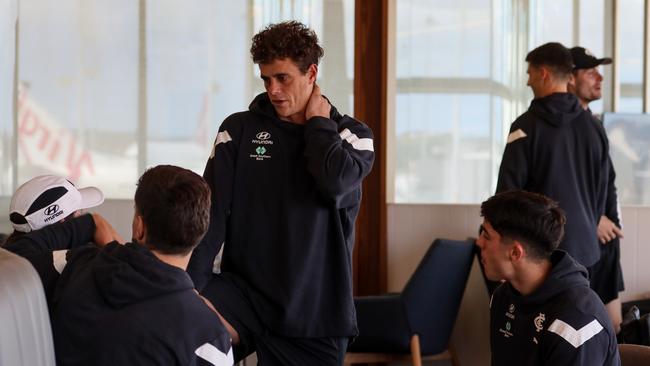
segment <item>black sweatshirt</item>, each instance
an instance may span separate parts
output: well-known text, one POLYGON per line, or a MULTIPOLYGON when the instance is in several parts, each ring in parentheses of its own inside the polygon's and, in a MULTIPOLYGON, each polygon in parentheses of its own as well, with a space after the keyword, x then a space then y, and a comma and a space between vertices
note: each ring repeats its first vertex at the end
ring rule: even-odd
MULTIPOLYGON (((161 261, 142 245, 130 243, 123 245, 112 243, 103 248, 90 244, 78 246, 93 237, 95 228, 91 215, 85 215, 62 223, 49 226, 21 237, 14 246, 27 258, 40 253, 49 256, 52 249, 73 248, 67 252, 67 262, 59 277, 56 271, 56 279, 44 278, 44 282, 56 284, 51 304, 52 320, 57 365, 231 365, 230 338, 217 316, 197 295, 189 275, 184 271, 161 261)), ((38 267, 39 274, 53 273, 38 267)), ((36 266, 44 263, 31 261, 36 266)), ((44 267, 52 266, 51 262, 44 267)))
POLYGON ((194 253, 188 270, 198 288, 202 288, 211 276, 215 257, 224 244, 220 275, 229 276, 248 297, 262 323, 277 334, 294 337, 352 336, 357 333, 355 313, 352 296, 352 253, 354 242, 354 224, 360 205, 362 180, 370 172, 374 157, 371 130, 364 124, 346 115, 341 115, 332 107, 330 118, 315 117, 300 125, 279 120, 265 92, 254 99, 247 112, 236 113, 227 118, 220 127, 211 156, 207 163, 204 176, 212 190, 212 205, 210 229, 194 253))
POLYGON ((68 224, 60 223, 47 226, 39 230, 24 234, 5 244, 4 248, 27 259, 34 267, 42 280, 48 305, 51 309, 51 301, 59 275, 65 266, 67 250, 81 246, 92 242, 95 229, 95 225, 91 214, 86 214, 72 220, 67 220, 68 224))
POLYGON ((492 365, 499 366, 503 365, 612 366, 620 365, 617 341, 608 316, 603 304, 598 297, 589 287, 586 269, 575 261, 565 251, 555 251, 551 257, 552 269, 544 283, 530 295, 523 296, 507 282, 495 289, 490 305, 491 321, 490 332, 492 356, 492 365))
POLYGON ((546 97, 533 100, 528 111, 521 115, 512 125, 500 168, 497 186, 497 193, 513 189, 520 189, 543 194, 557 201, 566 214, 567 220, 564 237, 559 248, 566 250, 583 265, 590 266, 596 263, 601 256, 597 234, 597 224, 605 209, 607 195, 609 174, 609 159, 607 138, 601 125, 594 123, 590 114, 582 108, 574 95, 567 93, 557 93, 546 97))

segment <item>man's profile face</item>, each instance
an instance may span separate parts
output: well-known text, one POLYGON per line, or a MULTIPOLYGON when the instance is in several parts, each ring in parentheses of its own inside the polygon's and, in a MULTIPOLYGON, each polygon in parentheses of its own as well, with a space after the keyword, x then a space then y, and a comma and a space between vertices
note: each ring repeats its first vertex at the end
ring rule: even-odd
POLYGON ((600 99, 601 99, 602 95, 601 85, 603 78, 598 69, 598 67, 587 69, 581 69, 577 70, 573 73, 574 79, 574 83, 572 91, 578 98, 587 103, 600 99))
POLYGON ((531 87, 535 96, 538 97, 540 88, 543 83, 543 73, 541 67, 536 66, 528 64, 527 72, 528 76, 527 85, 531 87))
POLYGON ((316 79, 317 67, 312 64, 304 75, 293 60, 286 58, 284 59, 277 59, 267 64, 260 64, 260 77, 264 80, 264 85, 270 100, 274 107, 279 118, 283 120, 302 124, 305 120, 305 108, 313 90, 313 84, 316 79))
POLYGON ((482 261, 485 270, 485 274, 488 279, 495 281, 499 281, 505 278, 506 270, 506 265, 509 261, 509 249, 513 244, 504 243, 500 234, 494 230, 490 223, 486 219, 481 226, 480 234, 476 244, 480 248, 482 261))

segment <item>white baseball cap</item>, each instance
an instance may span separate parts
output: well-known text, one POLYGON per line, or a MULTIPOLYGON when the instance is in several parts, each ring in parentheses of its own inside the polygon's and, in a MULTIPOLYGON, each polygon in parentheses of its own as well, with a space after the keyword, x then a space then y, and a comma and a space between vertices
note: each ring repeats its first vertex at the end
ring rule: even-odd
POLYGON ((37 230, 66 218, 75 211, 100 205, 104 200, 104 194, 96 187, 89 187, 78 189, 70 182, 63 177, 51 175, 42 175, 29 180, 18 188, 11 199, 10 208, 10 220, 15 230, 22 232, 29 232, 33 230, 37 230))

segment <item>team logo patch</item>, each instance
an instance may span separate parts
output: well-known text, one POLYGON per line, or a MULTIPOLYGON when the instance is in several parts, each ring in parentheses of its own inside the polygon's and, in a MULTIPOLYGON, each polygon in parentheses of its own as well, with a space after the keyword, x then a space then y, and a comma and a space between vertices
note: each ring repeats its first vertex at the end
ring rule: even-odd
POLYGON ((251 141, 253 144, 262 145, 273 145, 273 141, 271 139, 271 135, 269 132, 265 131, 261 131, 256 134, 254 139, 251 141))
POLYGON ((272 158, 271 157, 267 148, 263 146, 257 146, 254 150, 254 154, 250 154, 249 157, 258 161, 262 161, 268 159, 272 158))
POLYGON ((545 314, 541 313, 534 319, 534 324, 537 332, 541 332, 543 329, 543 324, 545 320, 545 314))
POLYGON ((54 205, 51 205, 44 210, 44 214, 50 216, 48 215, 52 215, 59 211, 59 206, 56 204, 52 204, 54 205))
POLYGON ((257 139, 262 140, 268 140, 271 136, 269 132, 259 132, 256 136, 257 139))
POLYGON ((65 212, 62 210, 60 210, 59 205, 55 204, 49 206, 43 211, 44 215, 49 216, 43 220, 45 221, 43 222, 48 222, 63 214, 65 212))
POLYGON ((514 311, 515 313, 515 306, 514 304, 510 304, 509 309, 508 307, 508 312, 504 313, 506 314, 504 315, 512 320, 516 319, 515 318, 514 311))

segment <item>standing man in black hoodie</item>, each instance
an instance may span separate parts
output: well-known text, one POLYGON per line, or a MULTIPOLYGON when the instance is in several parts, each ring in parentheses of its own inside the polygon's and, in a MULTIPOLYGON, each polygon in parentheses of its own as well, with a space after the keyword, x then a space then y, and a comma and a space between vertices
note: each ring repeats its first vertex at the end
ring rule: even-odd
POLYGON ((557 203, 539 194, 522 191, 510 191, 495 195, 481 204, 481 214, 484 218, 478 243, 486 275, 491 280, 506 280, 495 291, 490 302, 491 324, 490 329, 492 365, 505 366, 509 365, 606 366, 619 366, 620 362, 615 334, 603 304, 595 293, 590 289, 586 270, 564 251, 556 249, 563 235, 566 219, 557 203))
POLYGON ((210 204, 210 189, 202 178, 191 171, 173 166, 157 166, 146 171, 139 180, 135 195, 135 212, 133 220, 132 242, 123 245, 111 240, 116 236, 113 228, 97 215, 83 215, 21 236, 15 243, 46 252, 61 246, 70 247, 54 293, 52 304, 52 326, 57 364, 61 366, 82 365, 205 365, 230 366, 233 362, 229 334, 208 303, 197 294, 189 276, 185 271, 193 249, 208 229, 210 204), (97 244, 85 244, 92 239, 97 244))
POLYGON ((340 114, 321 93, 317 84, 318 64, 323 52, 313 31, 295 20, 271 25, 254 36, 251 49, 252 60, 258 65, 266 91, 254 98, 248 111, 232 114, 221 125, 203 176, 212 189, 212 205, 209 231, 193 255, 188 269, 195 283, 231 327, 236 361, 255 351, 261 365, 342 365, 349 338, 358 334, 352 292, 352 259, 354 223, 360 207, 362 179, 370 172, 374 158, 373 137, 369 127, 349 116, 340 114), (223 247, 220 274, 213 276, 213 262, 223 247))
POLYGON ((541 193, 558 202, 566 214, 567 220, 564 239, 560 242, 560 248, 566 251, 581 264, 587 267, 594 265, 600 259, 600 250, 597 233, 597 225, 604 212, 608 181, 609 163, 607 138, 601 125, 593 123, 591 116, 581 106, 576 96, 567 92, 567 85, 574 65, 569 50, 559 43, 547 43, 531 51, 526 58, 528 65, 528 84, 533 90, 534 98, 527 112, 518 117, 511 126, 498 177, 497 193, 517 189, 541 193))
MULTIPOLYGON (((622 320, 621 303, 618 293, 624 290, 624 284, 622 270, 620 263, 620 240, 623 236, 620 210, 615 183, 616 174, 610 157, 609 162, 609 174, 607 196, 604 215, 601 216, 598 225, 598 236, 600 241, 601 259, 595 264, 588 268, 591 286, 605 304, 615 329, 619 331, 622 320)), ((591 115, 593 122, 602 125, 602 120, 589 110, 589 103, 602 98, 601 85, 603 78, 598 69, 599 65, 607 65, 612 63, 612 58, 596 58, 586 49, 582 47, 574 47, 570 50, 574 64, 573 75, 568 84, 568 91, 577 96, 583 109, 591 115)))

